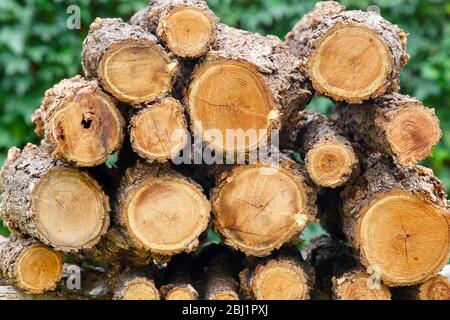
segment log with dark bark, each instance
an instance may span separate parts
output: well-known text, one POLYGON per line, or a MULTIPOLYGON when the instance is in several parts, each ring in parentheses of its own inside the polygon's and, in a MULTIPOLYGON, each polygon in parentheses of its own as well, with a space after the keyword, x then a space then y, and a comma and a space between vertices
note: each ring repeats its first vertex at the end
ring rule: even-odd
POLYGON ((165 256, 171 256, 178 253, 194 251, 199 242, 198 238, 207 228, 210 216, 211 206, 199 185, 177 172, 171 169, 169 165, 148 165, 139 161, 134 167, 127 169, 116 193, 113 205, 114 222, 121 234, 127 241, 131 247, 141 252, 165 256))
POLYGON ((186 93, 185 100, 190 118, 192 132, 200 138, 210 148, 223 153, 246 153, 266 145, 271 135, 271 129, 279 129, 282 119, 288 117, 296 111, 303 109, 310 99, 312 94, 305 84, 305 77, 298 67, 299 61, 289 51, 286 45, 278 38, 274 36, 263 36, 232 28, 224 25, 220 25, 218 37, 214 44, 213 48, 197 66, 192 75, 190 85, 186 93), (241 134, 241 139, 227 134, 227 130, 234 130, 233 135, 241 134))
POLYGON ((308 75, 317 93, 326 95, 337 101, 345 101, 353 103, 360 103, 366 99, 373 98, 385 93, 398 92, 400 72, 409 59, 406 50, 407 37, 405 32, 397 26, 388 22, 376 13, 359 11, 345 11, 344 7, 335 2, 318 3, 313 12, 303 17, 290 33, 285 37, 293 54, 302 59, 302 67, 308 75))
POLYGON ((378 279, 370 276, 358 263, 349 247, 330 237, 323 236, 313 240, 304 250, 308 262, 314 267, 316 274, 315 298, 331 297, 337 300, 390 300, 390 292, 389 288, 380 283, 378 279))
POLYGON ((104 89, 121 101, 136 107, 152 102, 167 92, 171 92, 175 76, 178 71, 178 62, 172 59, 159 43, 156 37, 139 27, 125 23, 120 19, 104 19, 98 18, 91 24, 89 33, 84 42, 82 57, 85 74, 88 78, 97 78, 104 89))
POLYGON ((216 37, 218 20, 205 1, 201 0, 151 0, 149 6, 136 13, 129 21, 156 35, 165 46, 169 50, 179 57, 193 59, 201 57, 208 52, 216 37))
POLYGON ((12 234, 10 238, 6 239, 2 237, 0 245, 0 269, 6 282, 24 291, 29 294, 38 294, 55 289, 63 274, 63 258, 61 254, 49 248, 35 240, 22 238, 12 234))
POLYGON ((129 126, 130 141, 133 149, 137 154, 151 162, 166 162, 176 156, 187 144, 189 137, 186 120, 184 114, 184 110, 179 101, 172 98, 165 98, 156 103, 148 106, 134 115, 131 119, 129 126))
POLYGON ((248 255, 261 256, 267 256, 274 250, 296 237, 314 219, 315 211, 316 192, 310 183, 302 167, 289 160, 281 160, 279 164, 263 163, 226 167, 218 179, 215 188, 212 192, 211 198, 214 216, 214 227, 225 237, 225 243, 240 250, 248 255))
POLYGON ((338 127, 331 119, 321 114, 308 111, 301 111, 286 123, 282 132, 282 137, 286 145, 293 150, 299 150, 306 164, 306 168, 311 179, 319 186, 333 188, 343 185, 351 178, 357 175, 359 167, 359 162, 351 144, 338 127))
POLYGON ((408 96, 397 94, 387 94, 367 102, 362 105, 355 105, 341 104, 336 108, 334 116, 340 125, 353 140, 362 141, 368 146, 393 157, 394 161, 400 165, 411 166, 431 155, 433 147, 438 143, 442 135, 439 125, 439 120, 435 114, 434 109, 428 109, 418 100, 408 96))
POLYGON ((170 262, 166 271, 164 282, 165 284, 160 289, 161 296, 166 300, 198 300, 199 296, 194 281, 194 274, 193 257, 186 255, 180 255, 173 258, 170 262))
POLYGON ((54 149, 53 156, 72 162, 78 166, 94 166, 104 163, 110 155, 121 148, 124 137, 125 122, 116 105, 116 101, 102 92, 96 80, 84 80, 80 75, 69 79, 63 80, 52 88, 46 91, 41 107, 33 114, 33 121, 36 126, 35 133, 39 136, 44 135, 47 142, 52 145, 54 149))
POLYGON ((98 242, 109 226, 109 200, 98 183, 87 173, 51 157, 51 148, 46 144, 39 146, 29 144, 21 151, 16 148, 10 149, 0 174, 2 191, 2 203, 1 214, 7 226, 11 229, 39 240, 47 245, 63 251, 74 251, 84 248, 90 248, 98 242))
POLYGON ((294 246, 290 248, 284 248, 268 257, 262 258, 248 258, 247 265, 245 269, 240 273, 241 291, 241 296, 247 299, 266 300, 305 300, 310 299, 310 293, 314 283, 314 273, 310 265, 305 262, 298 251, 294 246))
POLYGON ((433 277, 448 261, 450 249, 449 238, 449 215, 446 196, 442 183, 432 175, 431 170, 419 166, 408 168, 398 166, 387 160, 381 158, 378 162, 374 161, 372 165, 354 184, 346 186, 341 194, 343 202, 342 219, 344 232, 358 254, 363 265, 374 268, 380 275, 384 283, 390 286, 401 286, 417 284, 433 277))
POLYGON ((198 258, 202 273, 202 278, 198 281, 202 299, 205 300, 239 300, 239 278, 238 274, 241 269, 241 256, 235 252, 225 247, 211 245, 205 249, 198 258))
POLYGON ((450 279, 444 275, 439 274, 434 277, 420 284, 414 286, 404 287, 395 288, 393 293, 394 295, 394 299, 401 300, 450 300, 450 279))

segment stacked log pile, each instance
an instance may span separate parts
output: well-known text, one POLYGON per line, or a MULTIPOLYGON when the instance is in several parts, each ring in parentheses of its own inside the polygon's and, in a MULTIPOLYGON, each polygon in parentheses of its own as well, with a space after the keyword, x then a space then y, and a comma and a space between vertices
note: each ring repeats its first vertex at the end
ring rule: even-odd
MULTIPOLYGON (((204 0, 151 0, 149 6, 136 13, 129 23, 117 18, 95 19, 83 44, 82 61, 84 75, 63 80, 46 92, 42 104, 33 115, 37 135, 43 138, 41 144, 11 149, 0 173, 1 217, 12 234, 0 242, 0 269, 5 285, 0 286, 0 299, 82 299, 109 298, 119 300, 358 299, 450 299, 450 281, 439 273, 448 261, 450 250, 450 216, 443 185, 430 170, 418 165, 440 140, 439 118, 417 99, 400 94, 400 72, 408 61, 406 33, 377 14, 349 10, 334 1, 321 2, 295 25, 284 41, 274 36, 262 36, 221 24, 204 0), (107 291, 71 292, 62 281, 64 257, 81 266, 97 267, 107 291), (300 235, 313 221, 319 221, 330 236, 315 239, 300 253, 300 235), (337 103, 331 116, 304 110, 315 95, 325 95, 337 103), (271 147, 268 159, 254 156, 273 141, 273 132, 280 132, 280 146, 271 147), (214 229, 222 238, 223 245, 208 245, 205 236, 214 229), (119 152, 114 167, 105 163, 119 152), (245 135, 227 137, 230 129, 245 135), (197 159, 199 152, 214 159, 197 159), (180 155, 191 163, 179 163, 180 155)), ((81 282, 93 280, 83 276, 81 282)))

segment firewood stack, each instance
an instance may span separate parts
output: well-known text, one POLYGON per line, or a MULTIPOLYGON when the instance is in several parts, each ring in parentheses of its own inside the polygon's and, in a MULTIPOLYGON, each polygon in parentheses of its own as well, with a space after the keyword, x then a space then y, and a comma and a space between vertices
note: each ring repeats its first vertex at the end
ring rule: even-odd
POLYGON ((81 282, 88 281, 86 265, 103 268, 94 278, 104 277, 109 291, 100 298, 153 300, 313 299, 450 299, 450 281, 438 273, 447 263, 450 251, 449 211, 443 185, 429 170, 416 164, 430 155, 442 135, 435 112, 415 98, 399 94, 401 70, 408 61, 406 32, 374 13, 349 11, 334 1, 321 2, 298 22, 283 42, 278 37, 255 34, 223 25, 203 0, 151 0, 148 7, 136 13, 128 24, 120 19, 95 19, 84 42, 82 57, 84 75, 63 80, 47 91, 42 104, 33 115, 37 135, 43 137, 41 144, 10 149, 0 176, 2 194, 1 217, 13 234, 0 242, 0 268, 5 285, 0 288, 1 299, 94 299, 100 297, 82 290, 71 292, 63 281, 63 257, 83 267, 81 282), (319 221, 331 236, 315 239, 301 254, 295 244, 310 222, 319 221), (304 110, 314 95, 325 95, 337 103, 331 117, 304 110), (253 156, 271 141, 274 131, 280 131, 281 153, 272 148, 270 154, 279 154, 276 162, 253 156), (204 246, 209 226, 221 235, 225 244, 204 246), (242 141, 224 139, 230 130, 259 133, 255 140, 246 135, 242 141), (112 167, 105 164, 118 151, 117 162, 112 167), (293 161, 292 153, 299 153, 304 163, 293 161), (183 153, 189 164, 174 160, 183 153), (215 160, 208 164, 207 154, 215 160))

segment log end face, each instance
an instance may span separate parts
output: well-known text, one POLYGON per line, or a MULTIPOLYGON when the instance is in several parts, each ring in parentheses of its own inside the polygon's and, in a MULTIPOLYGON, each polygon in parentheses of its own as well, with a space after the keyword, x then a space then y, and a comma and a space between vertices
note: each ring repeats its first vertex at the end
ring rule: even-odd
POLYGON ((384 283, 391 286, 399 286, 410 285, 425 281, 441 270, 448 260, 449 252, 449 236, 448 213, 447 209, 438 207, 426 201, 420 196, 405 190, 394 189, 387 192, 378 194, 362 212, 361 217, 356 229, 355 241, 360 247, 363 263, 368 267, 372 267, 381 277, 384 283))
POLYGON ((166 294, 165 299, 166 300, 198 300, 198 293, 190 284, 183 286, 175 286, 166 294))
POLYGON ((185 58, 189 58, 193 59, 201 57, 209 51, 210 46, 214 41, 216 37, 216 19, 210 12, 194 7, 178 6, 167 14, 160 22, 157 29, 158 35, 170 50, 176 55, 185 58))
POLYGON ((55 251, 40 244, 35 244, 24 250, 18 258, 16 270, 17 276, 17 286, 29 293, 35 294, 39 294, 55 288, 57 283, 61 280, 63 268, 63 260, 62 255, 55 251))
POLYGON ((79 166, 95 166, 105 162, 110 154, 114 153, 122 146, 125 122, 120 112, 109 97, 97 91, 98 92, 79 92, 51 117, 51 131, 52 139, 56 145, 55 154, 79 166))
POLYGON ((358 160, 351 145, 338 140, 329 140, 318 144, 306 154, 306 168, 310 177, 318 186, 334 188, 345 184, 352 174, 358 165, 358 160))
POLYGON ((188 137, 187 126, 182 105, 176 100, 168 97, 159 103, 144 110, 131 119, 130 139, 134 151, 142 157, 148 160, 153 161, 164 162, 176 156, 184 147, 188 141, 188 137))
POLYGON ((31 198, 31 208, 36 218, 37 230, 43 241, 63 251, 71 251, 83 248, 90 248, 100 240, 101 235, 105 233, 109 223, 109 208, 108 199, 99 186, 91 177, 84 173, 73 169, 51 169, 34 187, 31 198))
POLYGON ((450 300, 450 280, 447 276, 438 275, 437 276, 427 281, 420 285, 419 294, 418 298, 422 300, 450 300))
POLYGON ((159 292, 156 287, 153 281, 149 280, 145 278, 136 278, 126 283, 125 287, 120 290, 120 296, 116 296, 115 298, 121 300, 159 300, 160 298, 159 292))
POLYGON ((193 80, 189 88, 187 98, 192 129, 195 134, 200 135, 205 143, 212 149, 223 151, 247 152, 267 143, 270 129, 277 126, 280 117, 267 84, 261 76, 254 65, 243 61, 235 61, 223 59, 212 62, 207 62, 194 72, 193 80), (249 133, 251 137, 235 137, 231 139, 225 138, 230 136, 227 132, 232 132, 235 136, 242 132, 241 136, 249 133))
POLYGON ((354 273, 350 272, 338 278, 333 278, 333 291, 336 299, 341 300, 391 300, 391 293, 389 288, 382 284, 372 283, 370 277, 371 276, 364 272, 358 272, 354 273))
POLYGON ((315 89, 319 92, 332 98, 337 101, 345 101, 353 103, 359 103, 371 97, 379 96, 387 90, 393 62, 393 58, 390 49, 384 41, 377 33, 361 24, 351 23, 337 24, 330 29, 316 47, 307 63, 307 71, 315 89))
POLYGON ((180 252, 188 252, 194 249, 198 243, 198 237, 207 227, 210 215, 210 205, 200 188, 184 180, 176 178, 151 178, 145 180, 132 192, 128 196, 123 207, 122 223, 126 226, 137 247, 144 248, 158 254, 170 256, 180 252))
POLYGON ((439 141, 442 135, 439 125, 439 120, 436 116, 433 111, 422 106, 406 106, 397 110, 394 115, 391 115, 389 121, 385 124, 386 138, 390 145, 397 162, 401 165, 410 166, 427 157, 431 154, 434 147, 439 141))
POLYGON ((224 185, 218 187, 215 191, 213 197, 213 210, 216 216, 215 223, 216 229, 224 235, 227 243, 249 255, 260 256, 265 256, 303 230, 309 222, 307 190, 301 177, 295 176, 289 172, 278 168, 255 165, 237 167, 228 178, 224 185))
POLYGON ((166 52, 159 46, 152 41, 142 40, 129 40, 111 45, 106 52, 102 55, 99 66, 98 76, 104 88, 119 100, 133 106, 137 106, 152 102, 165 93, 171 91, 175 74, 177 70, 176 63, 170 60, 166 52))
POLYGON ((305 300, 309 298, 309 288, 306 275, 300 266, 292 261, 284 260, 275 260, 258 267, 255 271, 250 284, 253 294, 257 300, 305 300))

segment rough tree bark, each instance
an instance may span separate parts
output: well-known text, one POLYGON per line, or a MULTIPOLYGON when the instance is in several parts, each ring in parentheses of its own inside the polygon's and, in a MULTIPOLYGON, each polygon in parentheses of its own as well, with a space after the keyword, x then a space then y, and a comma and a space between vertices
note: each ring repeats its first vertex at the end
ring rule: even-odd
POLYGON ((408 96, 397 94, 387 94, 379 97, 362 105, 355 105, 341 104, 336 108, 334 116, 350 137, 355 140, 359 140, 383 153, 391 155, 396 163, 406 166, 411 166, 431 155, 433 147, 438 143, 442 135, 439 125, 439 120, 435 114, 434 109, 428 109, 418 100, 408 96))
POLYGON ((240 273, 241 291, 241 295, 247 299, 266 300, 305 300, 310 299, 310 292, 314 283, 314 273, 311 267, 302 258, 299 251, 295 248, 284 248, 268 257, 262 258, 249 258, 245 269, 240 273))
POLYGON ((54 147, 53 156, 60 158, 73 163, 78 166, 94 166, 104 163, 110 155, 121 148, 124 137, 124 131, 125 123, 121 113, 117 108, 115 100, 103 93, 96 80, 84 80, 80 75, 69 79, 63 80, 52 88, 46 91, 41 107, 35 111, 32 119, 36 126, 35 133, 39 136, 44 135, 47 142, 54 147))
POLYGON ((79 295, 65 292, 47 292, 40 294, 28 294, 23 291, 19 290, 13 286, 0 286, 0 300, 87 300, 87 298, 79 295))
POLYGON ((179 57, 193 59, 201 57, 208 52, 217 35, 217 26, 218 20, 205 1, 201 0, 151 0, 149 6, 136 13, 131 19, 130 22, 143 28, 158 36, 165 47, 179 57))
POLYGON ((171 92, 175 75, 178 71, 178 62, 171 57, 158 42, 155 36, 145 31, 140 27, 127 24, 120 19, 104 19, 98 18, 91 24, 89 33, 83 44, 82 58, 85 75, 89 78, 96 77, 104 89, 121 101, 136 107, 152 102, 167 92, 171 92))
POLYGON ((366 99, 373 98, 385 93, 398 92, 400 71, 409 59, 406 50, 407 35, 399 27, 388 22, 376 13, 359 11, 345 11, 344 7, 335 2, 317 3, 315 10, 302 18, 299 22, 287 36, 286 40, 293 54, 302 59, 302 67, 308 75, 317 93, 326 95, 337 101, 345 101, 353 103, 360 103, 366 99))
POLYGON ((391 286, 401 286, 417 284, 430 278, 440 271, 448 260, 450 250, 449 239, 449 216, 444 188, 441 182, 433 176, 431 170, 419 166, 408 168, 400 167, 385 159, 372 162, 372 166, 353 184, 345 187, 341 194, 343 202, 342 220, 343 224, 343 231, 357 252, 363 265, 367 267, 371 267, 378 273, 385 284, 391 286))
POLYGON ((344 184, 358 173, 359 162, 351 144, 334 122, 329 118, 321 114, 308 111, 301 111, 286 123, 282 132, 282 140, 285 140, 285 144, 293 150, 299 150, 306 164, 306 168, 310 177, 318 186, 335 188, 344 184))
POLYGON ((225 237, 225 243, 240 250, 248 255, 259 256, 266 256, 294 238, 314 219, 315 210, 316 193, 308 179, 302 167, 289 160, 280 160, 280 164, 262 163, 229 167, 219 176, 211 197, 214 216, 214 228, 225 237))
POLYGON ((109 201, 98 183, 87 173, 51 157, 51 148, 46 144, 39 146, 29 144, 21 151, 15 147, 10 149, 0 175, 2 194, 2 203, 1 214, 7 226, 11 229, 39 240, 45 244, 62 251, 74 251, 84 248, 90 248, 98 242, 109 226, 109 201))
POLYGON ((184 110, 179 101, 169 97, 149 106, 135 114, 131 119, 129 126, 130 139, 133 149, 137 154, 151 162, 166 162, 176 156, 187 144, 189 137, 186 120, 184 114, 184 110))
POLYGON ((170 256, 183 252, 190 252, 198 246, 198 238, 208 226, 211 208, 210 204, 199 185, 171 169, 169 165, 147 165, 139 161, 134 167, 127 169, 117 191, 113 204, 114 222, 121 234, 127 241, 131 247, 139 251, 165 256, 170 256))
POLYGON ((245 153, 266 145, 271 135, 271 129, 279 129, 282 119, 288 117, 296 111, 301 110, 310 100, 312 94, 305 84, 305 77, 298 67, 299 61, 290 53, 288 48, 281 40, 274 36, 263 36, 232 28, 224 25, 220 25, 218 37, 211 51, 201 60, 192 74, 190 86, 186 92, 185 99, 191 122, 191 130, 196 135, 210 148, 223 153, 245 153), (246 136, 240 142, 237 138, 227 137, 227 130, 241 130, 241 135, 248 134, 255 134, 246 140, 246 136))
POLYGON ((0 245, 0 269, 6 282, 22 290, 29 294, 39 294, 49 290, 54 290, 57 284, 61 279, 63 271, 63 258, 61 254, 47 247, 35 240, 22 238, 12 235, 9 239, 2 238, 0 245))

